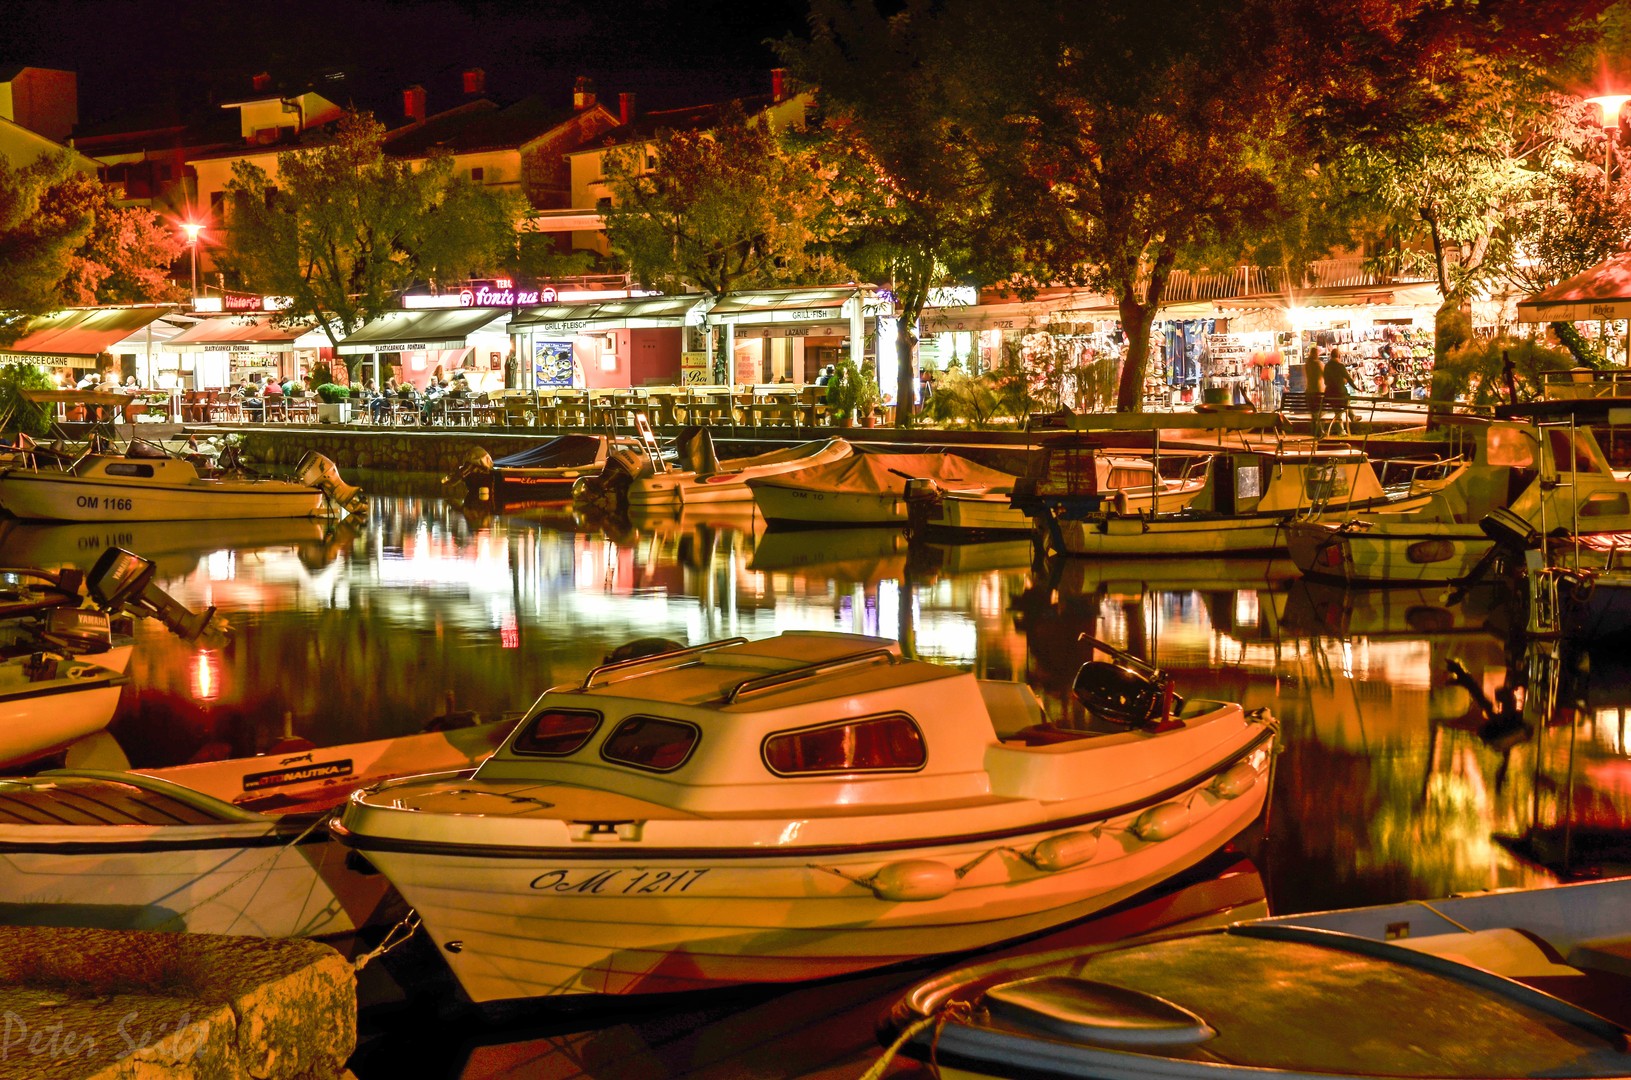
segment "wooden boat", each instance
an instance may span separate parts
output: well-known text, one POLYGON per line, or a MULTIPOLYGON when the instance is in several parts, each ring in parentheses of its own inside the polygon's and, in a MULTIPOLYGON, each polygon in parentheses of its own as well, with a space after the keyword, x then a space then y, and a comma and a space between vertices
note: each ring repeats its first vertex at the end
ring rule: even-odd
POLYGON ((754 495, 747 485, 750 480, 806 469, 850 456, 854 447, 842 437, 813 441, 757 455, 718 460, 707 428, 690 428, 677 437, 675 447, 676 460, 671 461, 657 452, 654 439, 637 448, 625 448, 610 455, 601 474, 581 478, 573 487, 574 503, 627 513, 673 511, 690 506, 752 502, 754 495))
POLYGON ((572 499, 572 488, 578 477, 597 474, 603 469, 609 450, 633 444, 631 439, 597 434, 568 433, 553 438, 540 445, 494 459, 484 449, 473 450, 456 472, 454 479, 463 481, 467 497, 477 502, 494 502, 504 505, 514 502, 566 501, 572 499))
POLYGON ((34 520, 117 522, 193 519, 295 518, 325 515, 331 503, 349 512, 359 513, 367 506, 359 490, 344 483, 331 461, 311 451, 302 458, 294 480, 257 479, 235 476, 202 476, 192 462, 169 456, 164 450, 142 450, 140 445, 125 456, 90 451, 60 470, 15 466, 0 470, 0 507, 16 517, 34 520))
POLYGON ((893 642, 851 635, 797 632, 751 643, 734 639, 595 668, 579 685, 547 691, 496 755, 476 771, 388 783, 355 793, 333 831, 387 876, 416 911, 468 996, 475 1001, 591 994, 649 994, 828 977, 996 943, 1084 918, 1194 864, 1243 830, 1263 808, 1277 724, 1265 713, 1222 702, 1165 700, 1161 675, 1133 671, 1127 659, 1086 664, 1077 681, 1087 720, 1051 722, 1023 684, 980 682, 966 672, 902 658, 893 642))
POLYGON ((976 495, 994 494, 996 501, 983 518, 999 522, 1024 521, 1022 517, 1006 507, 1015 477, 951 453, 868 453, 817 466, 749 481, 755 503, 768 522, 796 525, 883 525, 902 527, 908 523, 908 501, 915 496, 928 500, 952 493, 976 495))
POLYGON ((1469 431, 1472 453, 1469 463, 1419 507, 1297 523, 1287 528, 1288 547, 1301 572, 1312 578, 1361 585, 1446 584, 1471 580, 1497 543, 1485 522, 1493 516, 1514 539, 1561 529, 1578 535, 1631 531, 1631 484, 1615 477, 1589 428, 1560 424, 1540 426, 1499 420, 1469 431))
POLYGON ((1631 878, 1534 890, 1510 891, 1245 922, 1220 930, 1001 959, 932 978, 914 987, 892 1011, 890 1024, 910 1034, 907 1053, 936 1060, 943 1077, 1124 1080, 1305 1077, 1356 1078, 1627 1077, 1631 1072, 1625 1024, 1631 1023, 1631 878))
POLYGON ((269 937, 346 934, 372 922, 390 895, 384 878, 346 868, 344 850, 330 842, 322 821, 352 790, 393 777, 471 766, 489 754, 510 730, 509 722, 339 746, 137 772, 56 770, 25 778, 0 779, 0 922, 251 935, 269 937))
POLYGON ((46 651, 0 660, 0 764, 14 764, 45 756, 83 737, 104 729, 113 718, 126 677, 120 672, 100 664, 46 651))

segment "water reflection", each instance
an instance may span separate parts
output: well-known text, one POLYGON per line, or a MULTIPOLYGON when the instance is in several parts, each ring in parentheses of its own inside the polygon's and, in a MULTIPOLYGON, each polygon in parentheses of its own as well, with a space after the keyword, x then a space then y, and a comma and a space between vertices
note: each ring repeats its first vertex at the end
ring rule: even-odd
POLYGON ((430 497, 376 497, 367 522, 326 529, 308 522, 102 528, 13 526, 0 533, 0 562, 81 562, 116 542, 160 559, 162 585, 189 606, 217 605, 236 629, 230 647, 204 655, 148 625, 132 668, 135 686, 112 730, 136 764, 176 763, 202 754, 253 753, 290 734, 329 744, 417 730, 453 693, 457 706, 491 717, 522 708, 545 687, 574 678, 626 640, 656 635, 690 642, 803 628, 885 634, 926 659, 969 666, 985 677, 1029 680, 1056 714, 1078 709, 1068 693, 1085 632, 1127 647, 1171 669, 1185 693, 1271 706, 1285 724, 1266 871, 1275 910, 1295 911, 1551 880, 1539 866, 1570 846, 1574 872, 1590 871, 1595 850, 1572 845, 1575 832, 1610 833, 1631 823, 1631 766, 1626 765, 1625 674, 1602 665, 1576 689, 1587 701, 1579 729, 1535 727, 1535 738, 1488 746, 1484 719, 1445 672, 1454 658, 1492 695, 1526 660, 1485 629, 1506 610, 1493 592, 1451 599, 1436 591, 1346 591, 1303 584, 1283 562, 1034 562, 1030 544, 908 545, 898 533, 866 530, 769 531, 751 514, 709 512, 607 525, 579 520, 560 506, 483 516, 430 497))

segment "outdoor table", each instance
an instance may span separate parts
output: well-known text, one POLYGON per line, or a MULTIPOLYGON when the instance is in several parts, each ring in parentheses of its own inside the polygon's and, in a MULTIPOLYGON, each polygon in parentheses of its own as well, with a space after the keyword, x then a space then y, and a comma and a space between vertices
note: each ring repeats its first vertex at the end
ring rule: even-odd
POLYGON ((685 391, 677 389, 648 390, 648 398, 655 409, 655 421, 660 426, 678 426, 680 422, 678 414, 679 407, 685 396, 685 391))

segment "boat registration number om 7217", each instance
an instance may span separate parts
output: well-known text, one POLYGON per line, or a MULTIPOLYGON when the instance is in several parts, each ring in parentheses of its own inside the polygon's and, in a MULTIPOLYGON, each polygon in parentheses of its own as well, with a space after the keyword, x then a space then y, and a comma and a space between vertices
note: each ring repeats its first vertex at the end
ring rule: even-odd
POLYGON ((543 872, 532 880, 531 888, 535 890, 584 895, 626 895, 684 893, 710 871, 706 868, 661 870, 628 868, 599 871, 555 869, 543 872))
POLYGON ((81 508, 88 509, 102 509, 115 512, 122 511, 130 512, 133 508, 133 500, 129 498, 115 497, 104 497, 92 495, 81 495, 76 498, 76 505, 81 508))

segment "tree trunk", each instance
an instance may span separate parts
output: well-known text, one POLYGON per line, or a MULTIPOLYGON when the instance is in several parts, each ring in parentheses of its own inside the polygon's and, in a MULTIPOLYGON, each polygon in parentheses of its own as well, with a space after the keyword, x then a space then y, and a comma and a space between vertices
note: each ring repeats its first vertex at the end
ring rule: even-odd
POLYGON ((1145 374, 1149 353, 1149 331, 1155 307, 1146 303, 1140 303, 1131 291, 1124 291, 1119 301, 1122 330, 1129 340, 1119 380, 1117 398, 1117 412, 1141 412, 1145 374))
POLYGON ((913 330, 917 324, 917 314, 908 317, 904 315, 897 320, 896 335, 897 369, 895 424, 896 428, 910 428, 914 421, 914 397, 917 381, 913 363, 918 339, 913 330))

